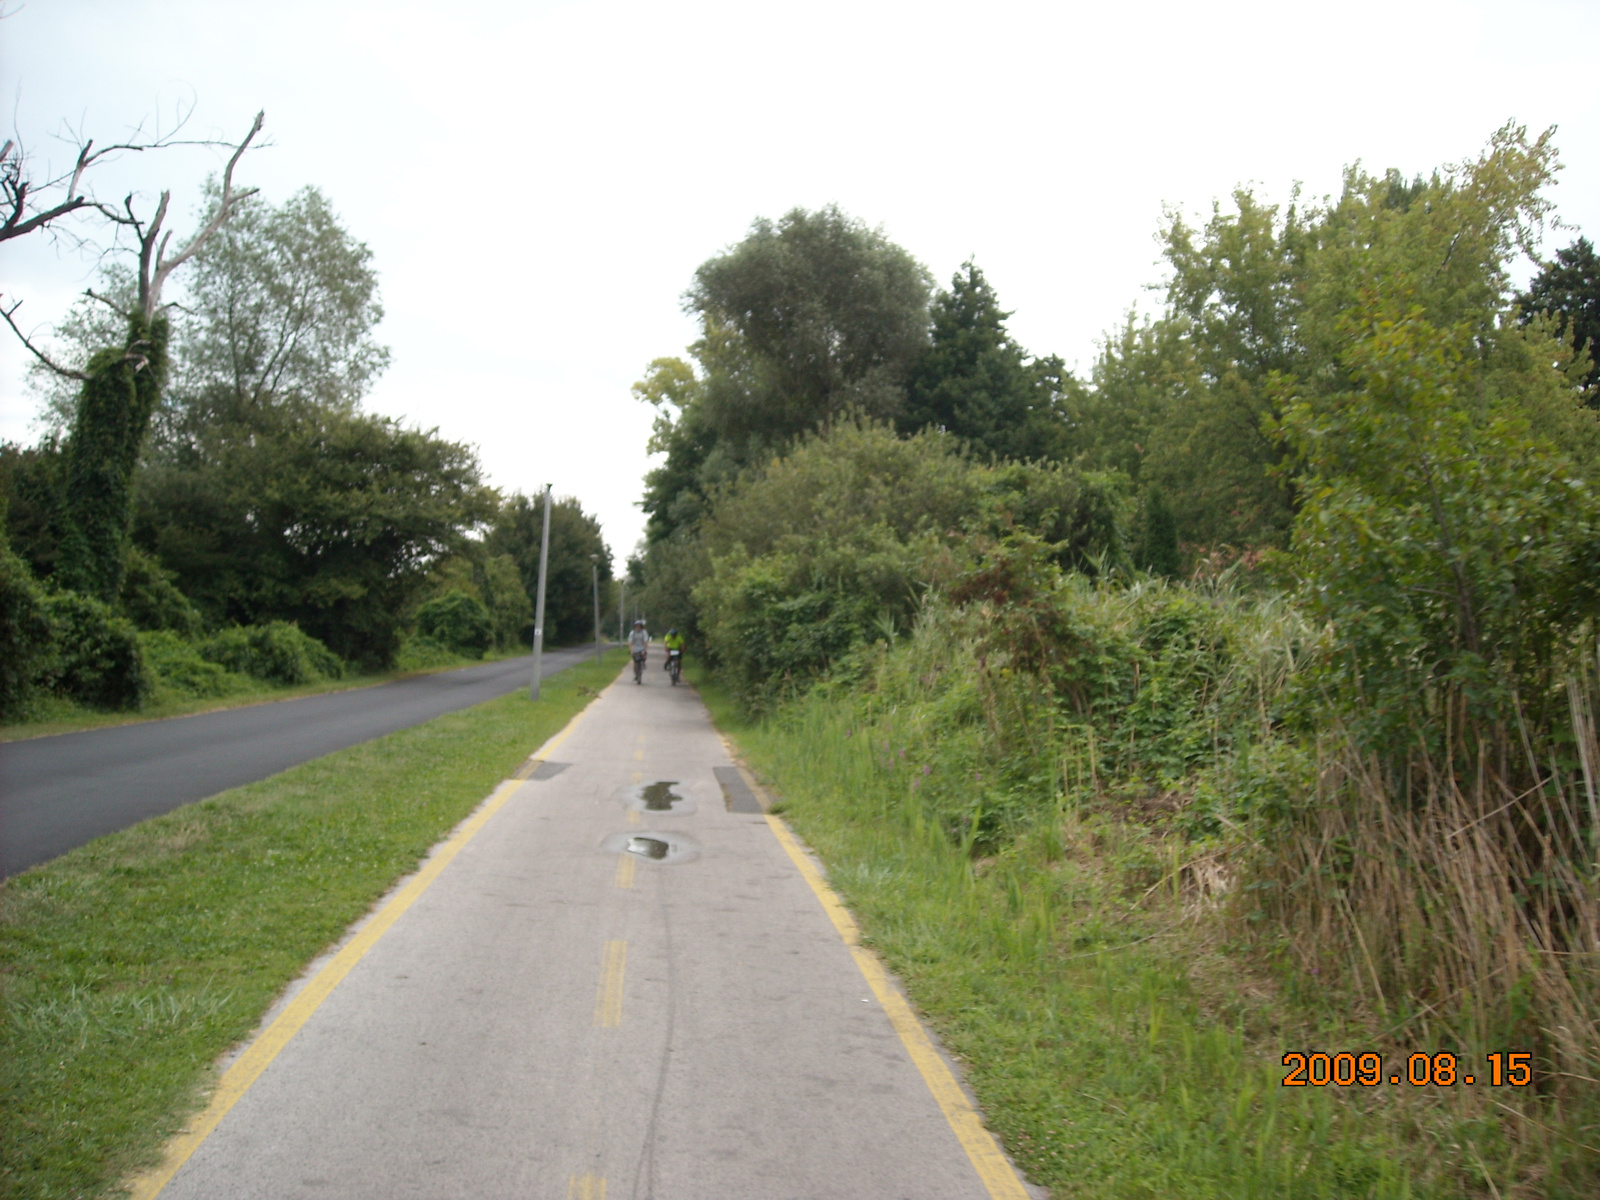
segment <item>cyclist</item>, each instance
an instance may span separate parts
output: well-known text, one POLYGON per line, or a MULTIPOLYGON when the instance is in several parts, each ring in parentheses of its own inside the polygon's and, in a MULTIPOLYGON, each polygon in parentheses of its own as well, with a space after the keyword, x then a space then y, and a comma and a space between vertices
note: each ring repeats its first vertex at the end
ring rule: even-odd
POLYGON ((681 672, 685 640, 674 628, 669 630, 663 640, 663 644, 666 654, 665 668, 668 672, 675 686, 681 672))
POLYGON ((647 658, 649 639, 643 619, 637 619, 628 642, 634 665, 635 684, 642 684, 643 669, 647 658))

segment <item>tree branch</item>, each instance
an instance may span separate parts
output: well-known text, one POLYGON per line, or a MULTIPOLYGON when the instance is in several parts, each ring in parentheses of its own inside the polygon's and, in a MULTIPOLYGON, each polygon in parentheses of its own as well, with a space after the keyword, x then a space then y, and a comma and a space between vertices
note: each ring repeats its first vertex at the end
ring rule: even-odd
MULTIPOLYGON (((146 287, 144 277, 148 240, 143 238, 146 252, 141 254, 141 294, 147 318, 153 318, 159 305, 160 293, 166 279, 175 269, 194 256, 228 219, 235 204, 258 191, 254 188, 236 192, 233 186, 233 173, 242 155, 262 128, 264 121, 264 110, 258 112, 249 131, 236 147, 225 168, 221 198, 212 220, 196 234, 194 238, 169 261, 164 258, 169 238, 163 240, 156 258, 154 273, 146 287)), ((148 236, 152 240, 159 225, 159 219, 152 226, 148 236)), ((167 201, 164 193, 160 211, 164 213, 167 201)))
POLYGON ((85 289, 84 296, 99 301, 109 307, 112 311, 125 318, 131 316, 129 312, 107 297, 101 295, 90 289, 85 289))
POLYGON ((21 304, 20 299, 8 310, 0 306, 0 318, 3 318, 25 347, 46 367, 60 376, 85 382, 89 377, 83 372, 61 366, 53 361, 25 335, 15 321, 13 315, 21 304))
POLYGON ((64 202, 50 209, 39 212, 25 220, 21 219, 26 188, 24 183, 17 191, 12 213, 0 228, 0 241, 22 236, 67 214, 90 205, 90 201, 85 197, 80 196, 64 202))
MULTIPOLYGON (((0 148, 0 184, 6 215, 0 222, 0 242, 25 235, 47 226, 68 214, 84 209, 93 209, 120 225, 139 224, 115 213, 82 189, 87 175, 97 163, 120 152, 142 152, 180 146, 232 147, 233 143, 210 139, 181 139, 176 136, 188 122, 190 114, 180 113, 176 127, 166 135, 158 134, 149 141, 131 140, 95 148, 94 140, 83 138, 81 132, 68 130, 78 146, 72 169, 37 183, 24 177, 26 152, 16 140, 8 138, 0 148), (28 197, 64 188, 64 198, 47 208, 28 214, 28 197)), ((142 132, 142 125, 133 132, 135 140, 142 132)))

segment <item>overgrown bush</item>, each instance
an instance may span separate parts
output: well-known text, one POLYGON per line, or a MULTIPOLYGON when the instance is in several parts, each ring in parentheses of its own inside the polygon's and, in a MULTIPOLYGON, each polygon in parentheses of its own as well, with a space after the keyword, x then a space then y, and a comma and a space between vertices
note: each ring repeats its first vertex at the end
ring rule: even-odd
POLYGON ((169 630, 191 639, 200 636, 203 631, 203 621, 197 609, 177 587, 172 573, 167 571, 152 557, 136 547, 130 547, 126 558, 118 605, 120 611, 142 630, 169 630))
POLYGON ((145 661, 134 625, 97 599, 74 592, 55 592, 43 596, 42 609, 49 626, 49 646, 39 677, 41 688, 98 709, 138 709, 154 687, 154 678, 145 661))
POLYGON ((23 714, 33 693, 39 665, 48 652, 51 630, 42 602, 40 590, 26 564, 10 548, 0 535, 0 720, 14 721, 23 714))
POLYGON ((1084 473, 1060 464, 974 464, 954 440, 932 431, 901 440, 887 426, 847 421, 801 442, 789 455, 717 495, 697 537, 711 574, 692 591, 708 653, 744 703, 760 707, 832 671, 855 648, 909 627, 925 594, 953 580, 1000 538, 1019 532, 1033 540, 1044 562, 1096 574, 1126 561, 1124 532, 1131 512, 1119 477, 1084 473))
POLYGON ((139 639, 147 663, 155 675, 158 688, 193 697, 218 697, 242 694, 256 686, 249 677, 205 658, 197 644, 169 630, 141 631, 139 639))
POLYGON ((395 669, 402 672, 411 672, 458 665, 463 655, 449 647, 425 637, 411 636, 403 642, 395 660, 395 669))
POLYGON ((295 685, 339 678, 344 674, 344 665, 326 646, 291 623, 278 621, 258 626, 234 627, 218 632, 200 645, 202 657, 231 671, 270 683, 295 685))
POLYGON ((494 632, 493 619, 483 603, 463 590, 451 590, 428 601, 418 609, 416 621, 419 635, 460 653, 478 657, 492 644, 494 632))
MULTIPOLYGON (((430 602, 457 591, 481 603, 490 620, 492 645, 503 649, 532 643, 534 608, 524 587, 516 560, 509 554, 489 555, 481 544, 473 543, 464 552, 441 561, 429 576, 429 594, 419 607, 419 612, 430 602)), ((420 635, 445 647, 448 653, 460 655, 435 635, 419 630, 420 635)), ((547 611, 547 645, 553 624, 547 611)), ((396 666, 404 666, 397 657, 396 666)))

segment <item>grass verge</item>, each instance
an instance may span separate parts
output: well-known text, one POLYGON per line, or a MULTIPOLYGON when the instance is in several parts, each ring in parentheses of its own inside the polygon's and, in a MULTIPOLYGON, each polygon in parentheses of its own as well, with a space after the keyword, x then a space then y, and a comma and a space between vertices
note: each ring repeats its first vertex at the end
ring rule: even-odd
POLYGON ((252 679, 247 689, 221 696, 191 696, 174 689, 160 688, 140 709, 112 711, 97 709, 61 697, 43 697, 34 701, 29 719, 0 725, 0 743, 92 729, 175 717, 377 685, 401 679, 469 667, 526 655, 527 651, 520 649, 491 652, 480 658, 459 657, 418 668, 406 668, 284 687, 252 679))
POLYGON ((975 859, 920 809, 921 763, 940 764, 938 746, 922 745, 884 723, 863 722, 845 698, 808 697, 764 722, 750 722, 716 681, 693 674, 716 722, 775 791, 783 812, 827 864, 832 882, 945 1043, 962 1061, 989 1123, 1030 1178, 1060 1198, 1390 1198, 1498 1193, 1473 1166, 1502 1157, 1502 1130, 1459 1104, 1460 1094, 1434 1088, 1285 1088, 1280 1058, 1286 1050, 1363 1052, 1361 1032, 1332 1013, 1310 1017, 1278 993, 1273 976, 1226 941, 1229 926, 1174 884, 1184 874, 1142 830, 1089 811, 1067 809, 991 858, 975 859))
POLYGON ((119 1180, 155 1161, 164 1142, 202 1102, 218 1056, 250 1034, 275 997, 528 756, 617 675, 619 659, 585 662, 546 680, 536 705, 519 692, 323 758, 106 836, 0 885, 0 1196, 39 1198, 98 1196, 114 1192, 119 1180))

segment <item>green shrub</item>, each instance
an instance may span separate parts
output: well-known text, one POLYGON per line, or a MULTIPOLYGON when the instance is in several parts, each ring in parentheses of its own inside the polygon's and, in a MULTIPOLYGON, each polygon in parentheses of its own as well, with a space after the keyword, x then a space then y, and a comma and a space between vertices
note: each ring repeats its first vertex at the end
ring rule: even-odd
POLYGON ((51 630, 43 609, 40 592, 26 564, 0 538, 0 720, 15 720, 20 716, 33 692, 38 665, 49 649, 51 630))
POLYGON ((250 691, 255 686, 248 676, 232 671, 203 657, 198 645, 169 630, 141 631, 139 639, 147 663, 156 676, 158 686, 192 697, 213 697, 234 695, 250 691))
POLYGON ((154 679, 144 659, 135 626, 99 600, 74 592, 59 592, 43 596, 42 611, 50 627, 50 646, 38 679, 45 689, 97 709, 137 709, 153 688, 154 679))
POLYGON ((395 668, 400 671, 419 671, 455 665, 460 662, 461 654, 449 647, 425 637, 413 636, 403 641, 395 659, 395 668))
POLYGON ((417 612, 417 630, 421 636, 464 654, 478 657, 487 649, 493 639, 494 623, 488 611, 480 601, 462 590, 451 590, 425 603, 417 612))
POLYGON ((189 638, 197 637, 203 633, 203 623, 199 612, 174 582, 172 573, 165 570, 155 558, 132 546, 127 555, 119 598, 119 610, 141 630, 169 630, 189 638))
POLYGON ((276 621, 265 625, 240 627, 236 626, 218 633, 201 644, 200 653, 202 657, 229 670, 267 682, 285 685, 294 685, 340 678, 344 672, 343 664, 325 645, 289 622, 276 621))
POLYGON ((932 431, 899 440, 887 426, 845 422, 801 441, 787 456, 718 493, 699 531, 699 552, 684 557, 711 570, 691 592, 707 651, 743 703, 759 707, 830 672, 857 647, 910 628, 925 594, 952 580, 1000 541, 1017 533, 1030 538, 1052 570, 1074 569, 1098 574, 1127 560, 1125 531, 1130 510, 1122 477, 1036 463, 977 464, 964 457, 955 441, 932 431))

